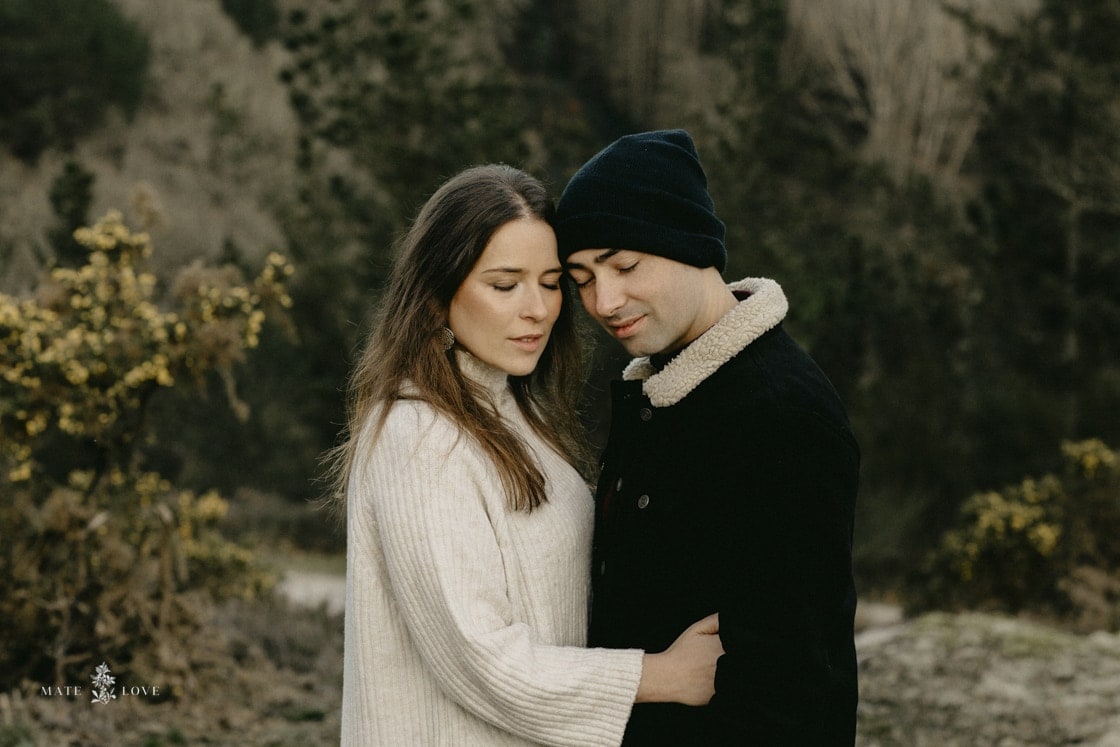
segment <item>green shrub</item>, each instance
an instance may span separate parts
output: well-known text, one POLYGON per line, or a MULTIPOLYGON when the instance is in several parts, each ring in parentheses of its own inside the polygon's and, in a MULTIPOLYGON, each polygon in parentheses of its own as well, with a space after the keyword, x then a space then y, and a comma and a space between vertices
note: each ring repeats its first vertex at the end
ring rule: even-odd
POLYGON ((976 493, 961 506, 958 525, 943 535, 939 547, 929 556, 912 601, 916 608, 956 607, 987 608, 1011 612, 1028 611, 1059 615, 1082 627, 1120 628, 1120 455, 1098 440, 1063 443, 1064 468, 1061 474, 1026 479, 1002 490, 976 493))
POLYGON ((4 622, 5 645, 0 650, 0 690, 12 688, 26 678, 50 684, 83 678, 95 660, 124 664, 158 678, 173 696, 190 671, 190 637, 200 629, 211 602, 230 597, 253 598, 272 584, 249 550, 228 542, 217 530, 228 504, 218 493, 181 490, 145 465, 147 403, 159 390, 201 378, 212 369, 224 373, 232 388, 232 366, 255 346, 267 311, 288 305, 285 283, 291 268, 274 254, 256 280, 245 284, 233 270, 192 267, 180 275, 169 298, 161 298, 155 276, 143 269, 151 248, 147 236, 130 233, 115 213, 92 228, 77 231, 74 238, 88 250, 87 263, 75 269, 56 267, 31 298, 0 297, 0 495, 0 524, 5 528, 0 560, 0 617, 4 622))

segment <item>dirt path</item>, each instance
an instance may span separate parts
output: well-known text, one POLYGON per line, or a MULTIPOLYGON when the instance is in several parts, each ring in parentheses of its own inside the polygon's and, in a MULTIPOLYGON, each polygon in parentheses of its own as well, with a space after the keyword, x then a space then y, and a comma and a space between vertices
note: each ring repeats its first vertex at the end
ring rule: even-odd
POLYGON ((278 586, 279 592, 294 603, 311 608, 316 608, 324 604, 328 611, 335 614, 341 614, 345 606, 345 576, 337 573, 287 570, 278 586))

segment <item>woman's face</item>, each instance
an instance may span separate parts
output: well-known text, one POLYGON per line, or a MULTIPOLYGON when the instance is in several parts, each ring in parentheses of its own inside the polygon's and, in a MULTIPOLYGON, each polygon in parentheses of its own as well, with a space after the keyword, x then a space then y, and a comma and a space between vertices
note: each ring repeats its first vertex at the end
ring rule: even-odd
POLYGON ((460 345, 480 360, 511 375, 525 376, 534 370, 548 342, 551 330, 560 312, 563 294, 560 289, 561 266, 558 260, 556 239, 552 228, 545 222, 532 218, 518 218, 503 225, 496 231, 450 302, 448 324, 460 345))

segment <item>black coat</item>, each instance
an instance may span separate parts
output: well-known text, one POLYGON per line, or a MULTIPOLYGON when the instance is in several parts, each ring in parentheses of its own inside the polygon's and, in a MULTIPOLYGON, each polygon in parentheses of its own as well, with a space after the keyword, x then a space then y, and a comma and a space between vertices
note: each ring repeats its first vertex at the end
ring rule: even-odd
POLYGON ((698 708, 672 704, 636 704, 624 744, 710 745, 852 745, 855 733, 857 674, 853 635, 855 593, 851 569, 851 543, 860 454, 840 400, 825 375, 780 326, 786 299, 773 281, 743 281, 756 293, 658 373, 642 358, 626 370, 631 380, 613 384, 612 423, 598 487, 590 645, 661 652, 690 624, 713 611, 720 613, 720 635, 726 653, 717 664, 716 695, 708 706, 698 708), (729 359, 709 374, 703 362, 714 355, 729 359), (702 342, 714 332, 717 345, 702 342))

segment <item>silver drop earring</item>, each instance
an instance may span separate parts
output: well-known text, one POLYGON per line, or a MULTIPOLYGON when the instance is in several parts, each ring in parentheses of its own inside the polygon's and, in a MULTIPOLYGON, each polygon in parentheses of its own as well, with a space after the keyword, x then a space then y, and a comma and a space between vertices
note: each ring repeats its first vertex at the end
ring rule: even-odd
POLYGON ((439 339, 444 351, 450 350, 455 345, 455 336, 452 330, 447 326, 442 326, 437 330, 436 334, 439 339))

